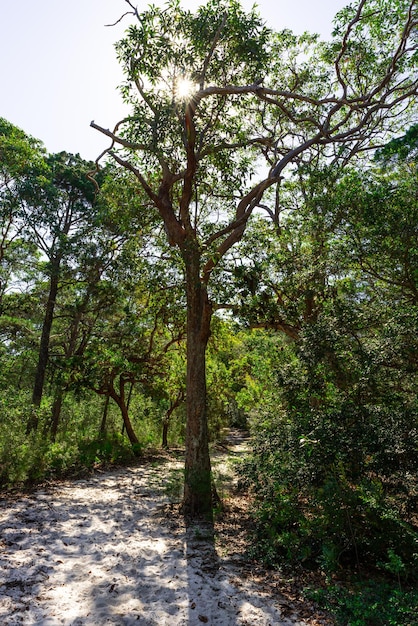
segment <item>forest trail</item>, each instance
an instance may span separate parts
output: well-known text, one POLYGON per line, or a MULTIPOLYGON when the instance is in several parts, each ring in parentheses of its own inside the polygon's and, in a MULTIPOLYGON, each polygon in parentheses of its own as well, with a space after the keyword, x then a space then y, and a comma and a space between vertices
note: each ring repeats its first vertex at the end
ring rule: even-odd
MULTIPOLYGON (((273 594, 248 576, 243 576, 239 556, 233 553, 233 535, 239 534, 239 526, 232 527, 230 547, 225 539, 219 544, 204 524, 186 525, 175 504, 183 461, 171 454, 152 462, 99 473, 82 480, 58 482, 28 495, 3 500, 0 504, 0 623, 4 626, 93 626, 118 625, 198 626, 203 623, 221 626, 298 626, 323 623, 312 618, 299 618, 295 606, 278 593, 273 594)), ((234 434, 213 452, 214 469, 224 493, 230 492, 234 479, 232 460, 245 452, 246 440, 238 433, 234 434)))

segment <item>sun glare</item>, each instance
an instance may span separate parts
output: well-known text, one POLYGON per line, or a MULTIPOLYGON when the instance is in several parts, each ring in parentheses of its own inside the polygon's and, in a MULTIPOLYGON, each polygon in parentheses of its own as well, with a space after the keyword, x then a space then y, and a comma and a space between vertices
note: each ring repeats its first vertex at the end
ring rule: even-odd
POLYGON ((175 98, 179 100, 185 100, 190 99, 196 89, 196 85, 193 81, 186 77, 176 79, 174 91, 175 98))

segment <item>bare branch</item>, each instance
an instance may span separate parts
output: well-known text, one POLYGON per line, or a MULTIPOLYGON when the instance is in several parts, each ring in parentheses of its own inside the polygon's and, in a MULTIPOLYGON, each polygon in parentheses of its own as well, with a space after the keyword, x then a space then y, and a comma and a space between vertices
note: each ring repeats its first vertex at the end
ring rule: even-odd
POLYGON ((109 24, 105 24, 105 27, 112 27, 116 25, 122 21, 127 15, 131 15, 135 14, 131 11, 127 11, 129 12, 126 12, 117 20, 113 23, 109 24))
POLYGON ((121 22, 127 15, 133 15, 139 19, 139 15, 137 7, 134 6, 130 1, 131 0, 125 0, 130 7, 131 7, 132 11, 128 11, 123 14, 117 21, 112 24, 108 24, 104 26, 110 27, 114 26, 121 22))
MULTIPOLYGON (((90 124, 91 127, 97 130, 108 137, 111 138, 113 143, 117 143, 131 150, 142 150, 146 149, 146 145, 142 144, 133 143, 126 140, 117 135, 113 132, 98 125, 93 121, 90 124)), ((119 122, 115 128, 116 130, 122 122, 119 122)))

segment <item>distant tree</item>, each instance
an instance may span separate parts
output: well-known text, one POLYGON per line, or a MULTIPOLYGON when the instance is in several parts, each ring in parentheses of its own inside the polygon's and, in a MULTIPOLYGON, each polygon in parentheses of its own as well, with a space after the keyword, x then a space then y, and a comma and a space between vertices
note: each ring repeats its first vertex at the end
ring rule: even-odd
POLYGON ((205 356, 214 304, 210 291, 212 276, 220 270, 232 247, 240 241, 252 212, 261 204, 279 227, 280 207, 279 185, 287 166, 299 166, 322 155, 341 165, 381 141, 385 131, 399 123, 404 112, 417 93, 417 21, 415 1, 398 0, 395 8, 392 0, 361 0, 338 13, 332 43, 320 44, 315 36, 296 37, 286 30, 277 34, 266 28, 254 9, 247 15, 236 0, 211 0, 193 15, 172 1, 163 10, 153 6, 141 14, 127 1, 137 22, 128 28, 126 36, 116 47, 127 79, 121 91, 132 112, 111 131, 91 122, 93 126, 113 141, 106 153, 134 174, 163 223, 170 244, 178 248, 182 260, 187 301, 187 377, 186 388, 187 416, 184 510, 192 514, 211 512, 211 469, 208 446, 205 356), (254 175, 259 164, 264 174, 254 175))
POLYGON ((86 177, 92 165, 85 162, 78 156, 61 153, 46 157, 41 168, 35 167, 29 172, 20 186, 20 196, 22 207, 22 217, 26 231, 46 260, 43 268, 48 281, 48 292, 45 304, 45 313, 43 321, 32 398, 32 403, 35 408, 27 425, 27 432, 37 429, 38 421, 36 409, 41 403, 49 355, 50 337, 58 293, 64 272, 71 272, 79 250, 90 241, 93 236, 95 221, 94 205, 96 198, 96 190, 94 184, 86 177))
POLYGON ((140 283, 133 289, 127 290, 126 285, 120 282, 112 304, 107 311, 103 311, 100 320, 97 320, 85 349, 74 361, 75 371, 75 379, 79 385, 92 389, 98 394, 112 399, 120 410, 125 430, 131 444, 134 446, 140 443, 135 431, 129 412, 130 399, 134 387, 139 388, 146 396, 165 396, 170 367, 169 353, 171 348, 183 340, 184 332, 184 323, 178 326, 169 319, 169 313, 158 299, 158 286, 153 294, 143 289, 144 284, 140 283))
POLYGON ((0 118, 0 308, 2 299, 11 279, 23 278, 27 262, 26 255, 33 255, 33 248, 22 238, 24 222, 21 218, 22 199, 20 194, 22 182, 34 166, 42 168, 45 151, 41 142, 27 135, 21 130, 3 118, 0 118))

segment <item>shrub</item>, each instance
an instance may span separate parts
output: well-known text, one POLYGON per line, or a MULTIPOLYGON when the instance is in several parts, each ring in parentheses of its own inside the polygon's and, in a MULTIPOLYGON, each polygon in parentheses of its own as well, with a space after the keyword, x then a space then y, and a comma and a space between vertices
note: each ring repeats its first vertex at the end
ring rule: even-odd
POLYGON ((80 443, 79 448, 79 455, 78 459, 81 464, 89 468, 99 463, 126 463, 142 453, 142 448, 140 444, 133 446, 121 435, 114 433, 113 434, 91 440, 86 440, 80 443))
POLYGON ((399 383, 400 371, 392 366, 381 344, 359 345, 340 329, 334 319, 325 316, 309 328, 294 353, 297 358, 291 359, 276 372, 276 406, 269 405, 254 422, 254 454, 243 467, 243 478, 254 494, 255 510, 254 552, 270 565, 287 562, 319 568, 329 575, 343 567, 350 568, 365 565, 387 570, 387 554, 397 554, 403 565, 396 576, 414 576, 418 562, 418 535, 414 523, 418 437, 417 430, 418 406, 414 390, 415 371, 402 371, 402 387, 399 383))
POLYGON ((335 616, 337 626, 412 626, 417 624, 416 611, 418 604, 418 592, 414 590, 402 590, 387 582, 377 581, 360 581, 347 588, 337 585, 332 585, 324 589, 306 589, 304 594, 335 616))

